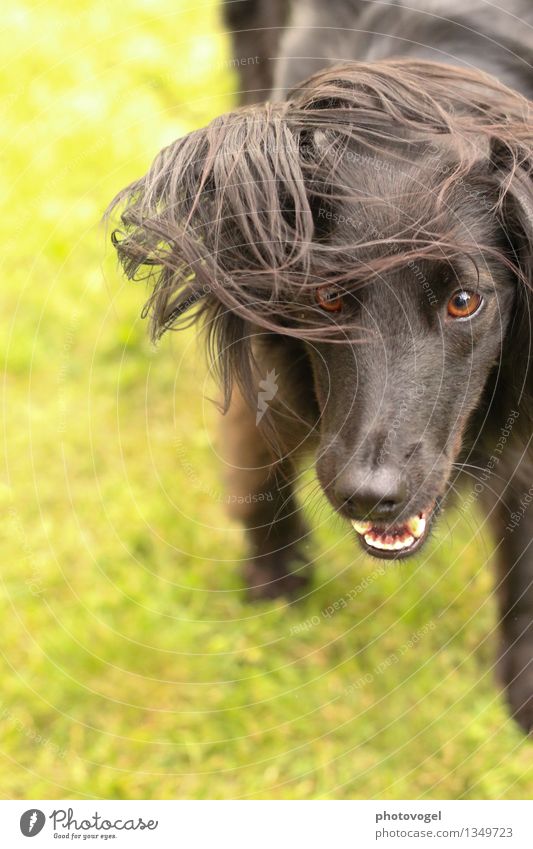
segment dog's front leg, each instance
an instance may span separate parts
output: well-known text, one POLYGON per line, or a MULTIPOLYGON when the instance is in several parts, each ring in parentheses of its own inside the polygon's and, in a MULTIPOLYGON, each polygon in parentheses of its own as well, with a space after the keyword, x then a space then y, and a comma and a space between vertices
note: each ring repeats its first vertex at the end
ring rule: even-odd
POLYGON ((497 553, 497 579, 500 616, 500 635, 501 641, 500 670, 512 714, 527 734, 533 731, 533 502, 533 488, 524 492, 516 477, 503 493, 497 505, 493 505, 491 518, 495 518, 497 553))
POLYGON ((305 562, 304 549, 309 533, 296 503, 292 481, 295 471, 291 458, 278 461, 256 424, 256 414, 238 391, 234 390, 230 407, 223 421, 221 450, 226 464, 227 499, 231 517, 244 524, 251 557, 245 562, 244 573, 250 597, 255 599, 272 598, 283 595, 293 597, 301 593, 310 578, 310 566, 305 562))

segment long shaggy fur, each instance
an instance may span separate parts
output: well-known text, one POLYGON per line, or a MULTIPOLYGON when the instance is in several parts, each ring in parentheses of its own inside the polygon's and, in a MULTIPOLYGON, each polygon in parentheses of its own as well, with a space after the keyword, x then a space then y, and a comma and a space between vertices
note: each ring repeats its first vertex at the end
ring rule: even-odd
MULTIPOLYGON (((391 61, 375 64, 349 63, 313 76, 284 102, 247 107, 222 116, 161 150, 147 174, 117 194, 108 211, 120 208, 122 225, 112 236, 127 276, 149 282, 154 289, 144 311, 150 315, 153 338, 206 317, 210 344, 229 392, 233 374, 245 386, 250 374, 250 332, 251 326, 310 340, 351 338, 357 329, 323 319, 310 294, 318 284, 335 283, 351 289, 408 262, 479 253, 480 245, 462 241, 447 214, 456 188, 466 184, 490 203, 494 216, 509 217, 508 228, 522 238, 522 257, 532 254, 531 235, 516 218, 516 205, 507 202, 512 195, 524 209, 533 209, 531 173, 533 126, 529 102, 484 73, 417 61, 391 61), (364 187, 354 192, 348 173, 358 166, 362 174, 371 159, 398 170, 429 153, 433 153, 430 185, 413 183, 409 197, 398 201, 418 211, 407 226, 367 235, 361 242, 341 241, 334 227, 336 201, 349 200, 361 211, 383 201, 365 194, 364 187), (443 141, 450 160, 443 158, 443 141)), ((503 263, 513 264, 524 285, 530 283, 531 267, 516 254, 516 242, 498 255, 503 263)))

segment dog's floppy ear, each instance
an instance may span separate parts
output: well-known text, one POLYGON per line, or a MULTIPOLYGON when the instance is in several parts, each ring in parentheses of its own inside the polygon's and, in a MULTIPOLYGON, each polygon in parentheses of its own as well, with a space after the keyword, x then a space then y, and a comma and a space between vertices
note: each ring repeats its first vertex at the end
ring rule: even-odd
POLYGON ((208 343, 228 394, 233 375, 242 380, 250 358, 245 351, 248 321, 268 326, 268 316, 276 297, 277 273, 305 265, 303 255, 313 240, 313 218, 305 188, 303 168, 310 157, 305 131, 289 121, 289 104, 260 105, 221 116, 206 127, 176 141, 159 154, 146 175, 120 192, 110 205, 107 215, 119 206, 122 224, 111 236, 127 277, 148 280, 154 288, 143 314, 150 314, 152 335, 156 339, 169 328, 186 326, 201 316, 207 317, 208 343))
POLYGON ((499 198, 497 207, 505 241, 504 253, 516 277, 516 291, 514 315, 506 336, 500 370, 503 396, 505 400, 506 409, 519 409, 526 413, 519 418, 518 427, 525 441, 529 441, 533 393, 533 170, 533 145, 531 157, 523 145, 517 150, 510 142, 499 139, 492 143, 491 160, 492 170, 497 179, 499 198))
POLYGON ((120 192, 110 205, 108 212, 122 206, 121 228, 114 230, 112 238, 125 272, 130 278, 150 280, 155 289, 148 305, 155 337, 176 324, 191 306, 208 296, 218 300, 228 309, 238 310, 272 287, 275 271, 297 261, 299 248, 312 238, 313 220, 305 188, 301 165, 300 133, 292 130, 284 115, 285 108, 266 105, 241 110, 219 117, 205 128, 191 133, 160 152, 146 175, 120 192))
POLYGON ((518 152, 507 143, 495 139, 492 144, 491 162, 498 181, 499 197, 498 208, 505 236, 512 254, 512 259, 516 266, 523 283, 527 286, 533 286, 533 145, 530 157, 524 153, 523 149, 518 152))

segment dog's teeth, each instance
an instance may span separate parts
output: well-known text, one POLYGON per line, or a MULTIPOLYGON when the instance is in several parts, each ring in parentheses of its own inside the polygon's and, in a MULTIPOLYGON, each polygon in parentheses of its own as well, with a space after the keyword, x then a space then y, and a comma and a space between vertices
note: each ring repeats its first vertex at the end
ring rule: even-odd
POLYGON ((426 526, 426 520, 423 516, 419 515, 412 518, 407 521, 406 526, 411 534, 417 539, 418 539, 424 534, 426 526))
POLYGON ((352 526, 356 532, 362 535, 366 534, 372 528, 371 522, 366 522, 362 521, 352 520, 351 522, 352 526))
POLYGON ((395 551, 396 550, 402 550, 407 548, 414 544, 415 538, 410 535, 398 539, 388 536, 384 538, 377 537, 370 533, 366 533, 364 536, 365 542, 371 547, 381 550, 395 551))
POLYGON ((400 538, 395 541, 392 546, 394 550, 401 550, 409 547, 413 544, 415 540, 413 536, 408 535, 408 536, 400 538))

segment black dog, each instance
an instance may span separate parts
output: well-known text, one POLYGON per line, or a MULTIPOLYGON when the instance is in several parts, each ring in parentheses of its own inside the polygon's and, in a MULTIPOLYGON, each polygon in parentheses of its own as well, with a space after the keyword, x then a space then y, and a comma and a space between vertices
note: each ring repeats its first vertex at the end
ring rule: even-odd
POLYGON ((286 23, 283 3, 245 1, 228 4, 228 19, 240 57, 259 56, 260 62, 239 61, 246 106, 179 140, 159 154, 147 175, 123 191, 113 203, 123 205, 122 226, 113 237, 127 275, 151 276, 155 288, 149 303, 154 337, 201 317, 224 386, 227 412, 225 436, 237 517, 246 525, 252 552, 246 575, 255 595, 297 594, 309 576, 301 546, 308 533, 294 498, 295 460, 307 451, 315 452, 318 479, 333 507, 352 524, 360 544, 374 557, 397 559, 421 551, 442 502, 463 469, 480 478, 476 491, 490 519, 497 544, 503 649, 501 667, 512 711, 526 732, 533 727, 533 538, 531 434, 531 299, 533 235, 533 119, 528 99, 533 90, 529 47, 533 11, 529 3, 511 2, 513 15, 475 2, 465 14, 454 0, 386 4, 343 0, 296 2, 286 23))

